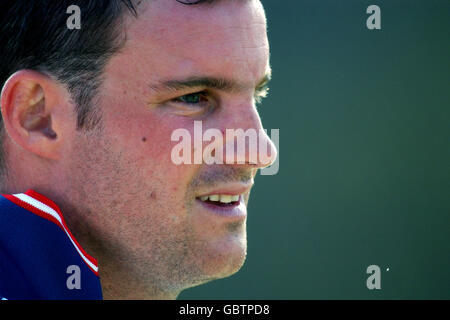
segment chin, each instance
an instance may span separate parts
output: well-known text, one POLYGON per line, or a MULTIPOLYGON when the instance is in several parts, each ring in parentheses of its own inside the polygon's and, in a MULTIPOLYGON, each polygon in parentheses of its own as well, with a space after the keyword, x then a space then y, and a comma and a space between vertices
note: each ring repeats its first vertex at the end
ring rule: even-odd
POLYGON ((219 244, 213 244, 205 251, 204 251, 200 260, 203 263, 200 267, 204 276, 208 281, 216 279, 226 278, 238 272, 245 263, 247 252, 247 245, 246 236, 235 237, 219 244))

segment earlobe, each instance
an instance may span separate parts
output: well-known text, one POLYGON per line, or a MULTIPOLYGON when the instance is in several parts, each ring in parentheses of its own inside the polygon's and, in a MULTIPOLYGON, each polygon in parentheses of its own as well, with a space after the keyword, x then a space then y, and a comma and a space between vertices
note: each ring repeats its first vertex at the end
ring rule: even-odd
POLYGON ((3 89, 1 99, 1 110, 6 131, 9 137, 18 145, 24 149, 37 155, 44 158, 58 159, 58 133, 52 128, 53 104, 56 99, 51 98, 56 93, 52 91, 52 80, 42 74, 33 71, 21 70, 9 78, 3 89))

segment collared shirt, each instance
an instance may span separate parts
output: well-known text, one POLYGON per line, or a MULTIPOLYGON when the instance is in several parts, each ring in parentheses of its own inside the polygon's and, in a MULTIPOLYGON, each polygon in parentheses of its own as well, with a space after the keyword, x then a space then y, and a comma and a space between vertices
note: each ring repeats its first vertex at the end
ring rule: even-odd
POLYGON ((31 189, 24 193, 0 196, 0 299, 14 300, 19 299, 102 299, 102 294, 97 261, 83 250, 71 233, 66 224, 60 209, 54 202, 31 189))

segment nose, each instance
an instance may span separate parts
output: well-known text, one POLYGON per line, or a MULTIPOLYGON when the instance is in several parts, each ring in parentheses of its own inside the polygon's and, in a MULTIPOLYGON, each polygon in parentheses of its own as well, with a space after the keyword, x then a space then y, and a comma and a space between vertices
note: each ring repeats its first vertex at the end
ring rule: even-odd
POLYGON ((244 111, 235 113, 225 131, 225 148, 224 152, 225 156, 225 164, 231 164, 250 167, 254 169, 261 169, 272 165, 275 161, 277 157, 277 149, 274 143, 268 135, 267 130, 263 128, 260 117, 255 107, 253 105, 252 108, 248 108, 244 111))

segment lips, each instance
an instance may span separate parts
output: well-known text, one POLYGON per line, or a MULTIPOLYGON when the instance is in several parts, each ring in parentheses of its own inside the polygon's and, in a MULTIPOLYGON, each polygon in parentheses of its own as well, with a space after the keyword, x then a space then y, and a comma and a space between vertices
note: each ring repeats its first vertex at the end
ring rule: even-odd
POLYGON ((230 185, 224 186, 219 189, 212 190, 199 195, 196 199, 202 202, 207 203, 218 205, 237 205, 244 199, 246 194, 248 194, 253 184, 244 185, 242 184, 234 184, 230 185))
POLYGON ((211 213, 218 214, 222 216, 233 217, 240 217, 242 218, 246 216, 246 209, 245 198, 253 185, 246 185, 238 184, 225 187, 208 192, 201 195, 196 198, 197 202, 205 209, 211 213))
POLYGON ((203 202, 208 202, 212 204, 221 205, 233 205, 238 203, 242 195, 217 194, 213 194, 213 195, 199 197, 198 199, 203 202))

